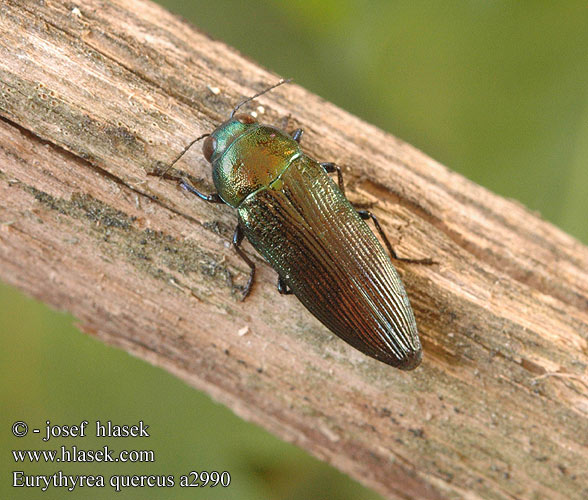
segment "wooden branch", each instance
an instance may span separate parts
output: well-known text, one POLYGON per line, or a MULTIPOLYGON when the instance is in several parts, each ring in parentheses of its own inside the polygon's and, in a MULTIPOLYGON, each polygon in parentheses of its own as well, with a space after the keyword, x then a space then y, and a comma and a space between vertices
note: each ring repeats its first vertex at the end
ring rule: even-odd
MULTIPOLYGON (((157 165, 168 165, 189 141, 223 121, 234 104, 278 78, 153 4, 142 0, 53 2, 2 1, 0 12, 0 277, 45 302, 78 316, 84 331, 163 367, 286 440, 294 442, 390 498, 447 499, 588 498, 588 249, 514 202, 496 196, 454 173, 407 145, 294 85, 284 86, 250 104, 264 106, 263 121, 290 129, 305 128, 303 147, 314 158, 343 165, 352 201, 376 202, 375 211, 401 256, 434 258, 440 266, 398 265, 414 308, 424 346, 424 363, 417 371, 404 373, 361 355, 328 332, 292 297, 279 296, 275 290, 276 274, 246 245, 260 269, 251 297, 242 304, 237 298, 248 271, 227 245, 237 218, 231 208, 200 203, 169 182, 145 175, 157 165)), ((187 154, 178 168, 190 173, 198 187, 211 190, 210 172, 198 149, 187 154)))

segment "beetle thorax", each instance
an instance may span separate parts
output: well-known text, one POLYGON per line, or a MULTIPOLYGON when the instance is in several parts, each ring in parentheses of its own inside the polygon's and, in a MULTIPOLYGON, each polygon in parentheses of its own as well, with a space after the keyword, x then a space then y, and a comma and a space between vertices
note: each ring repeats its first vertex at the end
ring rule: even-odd
POLYGON ((222 152, 214 157, 212 162, 214 183, 219 194, 226 203, 236 208, 248 196, 261 189, 266 188, 284 172, 295 158, 302 155, 297 142, 288 135, 276 128, 256 124, 252 124, 236 136, 233 130, 223 130, 223 126, 219 127, 214 133, 218 140, 227 140, 226 134, 232 135, 231 139, 222 152))

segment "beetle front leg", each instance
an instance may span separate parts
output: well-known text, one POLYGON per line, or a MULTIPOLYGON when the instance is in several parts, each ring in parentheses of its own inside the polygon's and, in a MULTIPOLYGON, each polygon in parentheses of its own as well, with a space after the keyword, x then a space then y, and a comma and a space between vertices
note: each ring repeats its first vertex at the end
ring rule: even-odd
POLYGON ((293 294, 293 292, 282 279, 280 276, 278 276, 277 287, 278 292, 283 295, 288 295, 293 294))
POLYGON ((330 162, 323 162, 319 164, 329 173, 337 172, 338 181, 338 185, 341 192, 345 195, 345 190, 341 168, 334 163, 330 162))
POLYGON ((292 139, 298 143, 300 143, 302 135, 303 135, 303 130, 299 128, 295 130, 292 135, 292 139))
POLYGON ((182 188, 191 193, 197 196, 201 199, 208 202, 213 203, 225 203, 220 197, 218 193, 205 194, 199 191, 193 186, 189 182, 186 178, 181 178, 179 183, 182 188))
POLYGON ((369 211, 365 210, 358 210, 357 212, 360 217, 364 220, 370 219, 373 221, 376 228, 378 232, 385 244, 392 258, 404 262, 411 263, 415 263, 419 264, 428 265, 436 264, 436 262, 429 258, 421 259, 417 259, 403 258, 398 256, 394 250, 387 236, 383 230, 377 218, 374 214, 369 211))
POLYGON ((249 294, 252 286, 255 273, 255 265, 247 255, 243 251, 240 247, 244 237, 244 234, 240 224, 237 224, 232 240, 232 244, 235 250, 238 254, 247 264, 250 268, 250 273, 249 278, 244 290, 241 300, 244 300, 249 294))
POLYGON ((161 174, 157 172, 150 172, 146 175, 155 176, 168 180, 171 180, 176 182, 185 190, 197 196, 201 199, 208 202, 213 203, 224 203, 224 202, 217 193, 207 194, 203 193, 199 191, 184 177, 180 177, 165 173, 161 174))

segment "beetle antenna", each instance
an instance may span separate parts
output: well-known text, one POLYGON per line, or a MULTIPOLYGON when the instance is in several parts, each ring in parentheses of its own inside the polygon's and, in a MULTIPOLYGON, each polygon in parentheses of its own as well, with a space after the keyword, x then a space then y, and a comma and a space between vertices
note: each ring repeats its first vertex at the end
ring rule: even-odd
POLYGON ((194 144, 202 139, 211 135, 210 133, 205 133, 189 143, 183 150, 180 154, 171 164, 167 166, 163 172, 160 177, 164 177, 167 172, 181 159, 184 155, 194 144))
POLYGON ((230 115, 230 118, 232 118, 237 110, 245 104, 250 101, 270 91, 283 84, 291 82, 292 78, 287 79, 281 79, 275 84, 252 96, 240 102, 233 110, 230 115))

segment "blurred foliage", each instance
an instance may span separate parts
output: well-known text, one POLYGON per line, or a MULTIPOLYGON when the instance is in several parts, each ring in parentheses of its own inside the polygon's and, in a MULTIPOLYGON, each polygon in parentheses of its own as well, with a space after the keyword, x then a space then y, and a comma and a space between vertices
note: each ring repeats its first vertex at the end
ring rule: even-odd
MULTIPOLYGON (((588 10, 584 2, 462 0, 458 1, 326 1, 292 0, 288 2, 248 1, 183 2, 170 0, 159 2, 192 21, 196 26, 269 68, 414 145, 441 162, 501 195, 515 198, 580 239, 588 243, 588 50, 588 10)), ((131 424, 141 419, 150 425, 151 438, 132 447, 156 450, 156 464, 28 466, 20 468, 30 474, 60 470, 73 473, 178 474, 195 469, 230 470, 233 480, 229 489, 130 489, 121 494, 123 498, 211 498, 238 499, 377 498, 338 472, 232 415, 229 411, 160 370, 76 332, 69 316, 53 312, 2 285, 0 289, 0 361, 2 420, 0 463, 5 471, 17 470, 8 449, 40 447, 37 437, 15 438, 8 433, 11 423, 19 418, 39 427, 46 421, 71 424, 99 419, 131 424)), ((10 488, 6 474, 0 484, 0 498, 63 498, 65 492, 53 489, 46 492, 10 488)), ((75 492, 76 498, 112 498, 109 487, 75 492)), ((89 437, 77 443, 85 448, 100 447, 109 442, 89 437)), ((120 442, 112 441, 108 444, 119 450, 120 442)))

